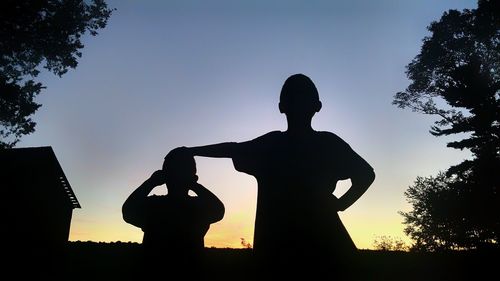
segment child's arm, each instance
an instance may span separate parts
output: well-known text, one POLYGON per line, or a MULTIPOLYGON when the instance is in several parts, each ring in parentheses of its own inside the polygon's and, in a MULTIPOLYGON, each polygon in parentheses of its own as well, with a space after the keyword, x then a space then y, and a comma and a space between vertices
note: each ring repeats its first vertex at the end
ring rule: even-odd
POLYGON ((162 170, 158 170, 153 173, 149 179, 148 179, 141 185, 127 198, 122 207, 122 212, 123 218, 126 222, 138 227, 142 227, 144 223, 145 201, 150 192, 157 186, 165 184, 165 172, 162 170))
POLYGON ((375 174, 373 168, 362 158, 359 155, 355 154, 356 155, 354 160, 356 164, 355 164, 350 176, 351 186, 337 201, 339 211, 343 211, 349 207, 361 197, 368 189, 375 179, 375 174))
POLYGON ((339 211, 343 211, 349 207, 361 197, 371 185, 375 179, 375 174, 373 170, 370 166, 360 168, 359 172, 353 175, 350 179, 352 184, 350 188, 337 200, 338 208, 339 211))
POLYGON ((216 158, 232 158, 237 152, 238 147, 238 143, 234 142, 225 142, 227 143, 222 143, 203 146, 185 148, 194 156, 213 157, 216 158))
POLYGON ((225 213, 225 209, 224 205, 216 195, 206 188, 199 183, 195 182, 191 188, 191 190, 195 192, 200 200, 203 202, 203 209, 204 207, 203 213, 207 215, 208 220, 212 223, 219 221, 223 218, 225 213))

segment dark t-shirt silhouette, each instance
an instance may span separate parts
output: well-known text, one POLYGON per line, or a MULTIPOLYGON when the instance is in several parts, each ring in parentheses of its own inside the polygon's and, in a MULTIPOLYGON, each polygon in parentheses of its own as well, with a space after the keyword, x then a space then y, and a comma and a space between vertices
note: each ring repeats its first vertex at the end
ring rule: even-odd
POLYGON ((180 199, 172 198, 168 195, 154 195, 148 197, 144 203, 144 219, 139 226, 144 231, 143 244, 149 252, 153 252, 162 255, 173 255, 171 254, 186 256, 199 256, 204 248, 204 237, 212 223, 218 220, 214 217, 207 216, 207 202, 197 196, 191 196, 180 199))
POLYGON ((223 203, 210 191, 197 182, 196 165, 193 157, 179 149, 174 149, 165 158, 163 169, 157 171, 128 197, 122 208, 124 221, 142 229, 144 233, 143 244, 145 255, 145 265, 152 268, 168 266, 170 271, 177 271, 188 268, 195 270, 199 269, 204 251, 204 237, 209 229, 210 225, 222 219, 225 211, 223 203), (155 187, 165 184, 168 188, 168 195, 148 195, 155 187), (187 193, 191 190, 198 196, 191 196, 187 193))
POLYGON ((315 252, 348 251, 354 250, 355 246, 339 218, 332 193, 335 189, 337 181, 348 179, 358 170, 360 165, 367 166, 366 162, 356 153, 344 141, 334 134, 329 132, 313 132, 307 135, 295 136, 291 135, 286 132, 274 131, 247 142, 239 143, 232 159, 236 170, 252 175, 257 179, 258 185, 257 211, 256 215, 254 245, 257 250, 265 249, 267 255, 289 248, 302 252, 313 248, 315 252), (300 250, 301 245, 305 248, 300 250))
POLYGON ((261 272, 271 269, 278 274, 285 271, 298 270, 303 273, 334 266, 338 269, 342 267, 341 262, 348 259, 356 248, 337 213, 346 209, 359 199, 371 184, 375 177, 372 167, 338 136, 332 133, 316 131, 311 127, 312 117, 323 108, 316 87, 308 77, 302 74, 289 76, 281 89, 279 108, 280 112, 286 115, 288 128, 284 132, 274 131, 249 141, 237 143, 230 142, 187 148, 189 152, 196 156, 231 158, 236 170, 252 175, 256 178, 258 186, 257 204, 254 237, 254 250, 259 264, 263 266, 261 272), (338 181, 350 178, 352 186, 338 199, 332 194, 338 181))

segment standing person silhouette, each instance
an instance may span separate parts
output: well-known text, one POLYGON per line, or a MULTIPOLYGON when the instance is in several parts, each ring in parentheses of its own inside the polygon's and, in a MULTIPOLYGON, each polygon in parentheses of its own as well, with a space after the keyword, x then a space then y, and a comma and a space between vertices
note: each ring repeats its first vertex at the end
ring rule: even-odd
POLYGON ((312 272, 325 272, 333 269, 340 270, 356 250, 355 246, 337 213, 346 209, 359 199, 376 178, 372 167, 338 136, 330 132, 315 131, 311 125, 312 118, 322 107, 316 87, 309 77, 302 74, 291 75, 285 82, 280 93, 279 111, 286 115, 288 126, 287 131, 273 131, 249 141, 239 143, 231 142, 189 148, 185 148, 195 156, 214 157, 227 157, 232 159, 235 169, 254 176, 258 184, 257 207, 254 234, 254 252, 262 272, 269 270, 275 274, 288 274, 312 272), (350 179, 352 184, 348 191, 338 199, 333 194, 337 181, 350 179))
MULTIPOLYGON (((145 252, 145 268, 157 268, 166 273, 163 269, 167 267, 171 272, 176 274, 188 269, 187 273, 196 274, 200 268, 204 251, 204 237, 212 223, 219 221, 223 218, 225 211, 224 205, 213 193, 197 182, 196 165, 193 157, 179 149, 175 149, 168 153, 164 160, 163 169, 155 172, 127 198, 122 208, 123 217, 126 222, 141 228, 144 232, 143 245, 145 252), (168 195, 157 195, 147 196, 154 188, 165 184, 168 189, 168 195), (188 195, 189 190, 193 191, 197 196, 188 195)), ((152 276, 156 276, 154 272, 150 272, 152 276)))

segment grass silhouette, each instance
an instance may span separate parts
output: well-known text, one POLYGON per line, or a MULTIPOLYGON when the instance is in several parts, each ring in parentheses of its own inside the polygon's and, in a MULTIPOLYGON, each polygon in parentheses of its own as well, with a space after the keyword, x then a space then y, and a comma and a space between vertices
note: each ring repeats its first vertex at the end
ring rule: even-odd
MULTIPOLYGON (((361 249, 353 267, 353 275, 348 279, 357 280, 471 280, 494 274, 496 270, 495 261, 499 260, 500 254, 499 250, 479 251, 460 251, 432 253, 426 252, 412 252, 365 250, 361 249)), ((137 280, 137 270, 151 270, 155 270, 146 266, 142 269, 137 266, 141 264, 141 245, 137 243, 127 243, 119 242, 109 243, 87 242, 69 242, 66 254, 65 264, 66 276, 71 280, 137 280)), ((252 259, 252 249, 206 248, 206 268, 199 280, 256 280, 255 269, 252 259)), ((163 271, 168 273, 168 264, 164 265, 163 271)))

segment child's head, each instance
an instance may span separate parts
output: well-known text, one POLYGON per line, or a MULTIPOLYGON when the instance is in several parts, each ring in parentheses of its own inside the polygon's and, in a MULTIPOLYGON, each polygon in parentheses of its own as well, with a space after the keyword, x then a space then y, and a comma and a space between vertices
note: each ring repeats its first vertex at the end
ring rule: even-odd
POLYGON ((289 115, 301 115, 312 116, 315 112, 319 112, 322 106, 316 86, 310 78, 302 74, 296 74, 291 76, 285 81, 280 94, 280 102, 279 104, 280 112, 289 115))
POLYGON ((197 181, 196 172, 196 164, 193 156, 184 149, 182 148, 176 148, 169 152, 164 159, 163 168, 166 174, 166 182, 168 187, 177 186, 183 186, 183 187, 197 181))

